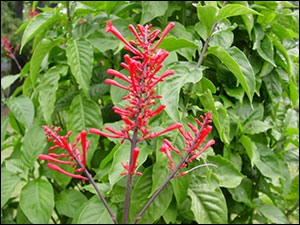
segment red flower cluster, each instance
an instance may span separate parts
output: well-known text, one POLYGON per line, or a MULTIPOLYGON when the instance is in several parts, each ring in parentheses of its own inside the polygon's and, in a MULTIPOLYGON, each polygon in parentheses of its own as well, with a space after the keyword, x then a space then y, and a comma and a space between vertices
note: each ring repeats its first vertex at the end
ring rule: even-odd
POLYGON ((15 54, 17 50, 18 50, 20 46, 18 45, 16 45, 15 49, 14 46, 10 46, 10 39, 9 41, 6 37, 2 37, 2 44, 4 45, 4 49, 6 52, 7 50, 6 55, 12 58, 13 59, 15 59, 15 54))
MULTIPOLYGON (((121 138, 123 143, 125 139, 131 140, 130 131, 138 131, 138 141, 140 141, 158 136, 168 131, 181 127, 181 124, 175 124, 170 126, 162 132, 157 133, 153 132, 149 135, 150 130, 147 124, 150 118, 160 113, 166 106, 162 105, 155 110, 152 105, 156 105, 155 100, 163 97, 159 95, 155 95, 155 85, 164 80, 165 77, 175 74, 172 70, 165 72, 159 76, 155 76, 162 67, 162 63, 168 55, 168 52, 162 49, 155 50, 170 30, 174 25, 174 23, 170 23, 163 32, 161 37, 153 46, 153 42, 161 32, 157 29, 151 32, 150 29, 153 25, 137 25, 139 32, 135 29, 133 25, 129 25, 129 28, 135 36, 136 42, 132 40, 128 42, 114 26, 108 20, 105 32, 111 32, 125 44, 124 49, 128 50, 136 56, 130 57, 127 53, 124 57, 125 61, 120 64, 123 68, 129 71, 130 76, 129 77, 113 69, 108 69, 107 74, 117 77, 129 84, 125 86, 112 79, 106 79, 105 82, 107 83, 129 91, 129 94, 123 97, 122 100, 127 100, 129 104, 126 104, 125 109, 115 106, 113 108, 115 112, 120 115, 126 126, 121 126, 120 131, 116 131, 112 128, 107 126, 104 128, 112 134, 108 134, 93 128, 89 130, 92 133, 113 138, 121 138), (135 47, 132 45, 139 46, 140 50, 135 47)), ((131 169, 127 164, 123 164, 124 168, 129 172, 122 174, 132 173, 136 165, 134 163, 131 169)))
MULTIPOLYGON (((185 145, 186 143, 186 148, 181 150, 183 151, 187 151, 191 153, 192 155, 186 162, 193 162, 191 161, 201 155, 204 151, 215 143, 213 139, 208 141, 200 151, 199 150, 199 146, 203 143, 207 136, 211 131, 212 130, 212 126, 208 125, 207 124, 212 122, 211 117, 211 112, 207 112, 209 113, 205 113, 205 117, 201 116, 199 117, 203 120, 202 124, 196 117, 195 120, 200 127, 200 129, 196 128, 191 123, 186 124, 190 127, 194 134, 194 138, 190 132, 184 132, 181 126, 178 128, 180 132, 186 140, 185 145)), ((170 164, 169 168, 173 170, 174 171, 175 169, 173 161, 171 155, 170 150, 172 150, 178 154, 183 158, 182 154, 179 150, 172 146, 172 144, 166 139, 163 140, 164 143, 160 149, 158 150, 165 153, 169 160, 170 164)), ((182 176, 186 174, 187 172, 185 171, 174 177, 182 176)), ((188 165, 185 163, 183 164, 182 164, 181 168, 185 167, 188 165)))
POLYGON ((32 7, 30 10, 30 13, 29 18, 31 18, 35 16, 35 15, 39 15, 40 13, 35 10, 36 11, 32 11, 32 7))
MULTIPOLYGON (((91 142, 86 140, 87 132, 84 130, 78 135, 74 144, 67 142, 67 138, 71 135, 72 131, 70 131, 64 136, 58 136, 57 134, 61 128, 59 126, 55 132, 52 131, 54 127, 53 125, 50 129, 48 126, 43 126, 46 133, 45 135, 50 135, 50 138, 46 141, 48 142, 52 140, 55 146, 49 148, 49 152, 55 149, 60 148, 67 150, 68 154, 60 154, 50 153, 47 155, 42 154, 37 157, 41 160, 46 160, 62 164, 72 165, 73 168, 78 164, 81 168, 74 170, 74 173, 84 171, 86 164, 86 153, 88 149, 91 142), (80 151, 76 146, 80 139, 81 140, 82 152, 81 154, 80 151), (64 157, 69 158, 69 161, 64 161, 56 158, 62 158, 64 157), (75 159, 76 163, 72 161, 75 159)), ((66 172, 57 165, 52 163, 47 163, 47 167, 51 168, 66 175, 74 178, 81 179, 84 181, 88 178, 78 175, 77 175, 66 172)))

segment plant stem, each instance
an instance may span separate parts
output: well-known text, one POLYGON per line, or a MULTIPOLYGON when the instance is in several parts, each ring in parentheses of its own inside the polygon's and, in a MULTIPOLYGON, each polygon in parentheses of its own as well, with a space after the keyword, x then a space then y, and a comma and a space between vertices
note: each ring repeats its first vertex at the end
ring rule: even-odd
POLYGON ((68 22, 68 28, 69 36, 72 37, 72 26, 71 22, 70 9, 70 5, 69 7, 70 1, 68 1, 66 2, 67 6, 67 10, 68 22))
POLYGON ((134 219, 133 224, 136 224, 141 217, 145 211, 151 204, 162 190, 174 176, 185 162, 192 152, 192 150, 196 144, 198 138, 200 137, 201 133, 205 126, 206 120, 207 119, 205 119, 202 124, 201 128, 200 128, 198 133, 194 140, 193 144, 191 145, 189 149, 185 155, 179 163, 177 167, 173 171, 165 181, 154 194, 150 199, 143 209, 140 212, 136 218, 134 219))
MULTIPOLYGON (((215 28, 217 26, 218 22, 219 21, 215 21, 211 29, 211 31, 208 37, 207 38, 203 48, 200 56, 196 67, 198 68, 201 65, 204 58, 204 56, 207 50, 208 46, 208 44, 211 38, 215 28)), ((227 1, 224 1, 223 5, 221 6, 224 7, 226 5, 227 1)))
MULTIPOLYGON (((126 190, 126 194, 124 206, 123 217, 122 223, 125 224, 129 223, 128 222, 129 213, 130 203, 130 199, 132 187, 132 173, 128 173, 126 190)), ((135 128, 131 142, 131 148, 130 157, 129 168, 133 167, 132 166, 133 156, 133 150, 136 146, 138 141, 137 136, 138 130, 136 129, 135 128)), ((135 120, 135 124, 137 127, 137 116, 135 120)))

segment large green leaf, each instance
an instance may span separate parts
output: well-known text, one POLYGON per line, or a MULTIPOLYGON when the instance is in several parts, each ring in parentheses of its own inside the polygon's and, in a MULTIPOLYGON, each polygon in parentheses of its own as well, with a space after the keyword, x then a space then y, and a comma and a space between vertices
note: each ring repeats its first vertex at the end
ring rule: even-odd
POLYGON ((87 200, 87 198, 80 192, 73 189, 70 189, 60 192, 56 200, 56 206, 59 213, 67 216, 72 218, 73 217, 76 215, 76 212, 80 206, 84 204, 87 200))
POLYGON ((52 186, 48 181, 39 179, 40 180, 33 180, 28 182, 22 189, 20 197, 20 203, 21 208, 25 215, 32 223, 41 224, 48 224, 54 208, 54 194, 52 186))
POLYGON ((258 53, 262 58, 270 63, 275 67, 276 67, 276 65, 274 61, 274 53, 272 40, 267 36, 265 34, 265 36, 261 43, 258 45, 257 50, 258 53))
POLYGON ((252 168, 254 164, 259 161, 259 152, 256 147, 255 143, 253 143, 249 137, 245 135, 243 135, 239 140, 239 142, 241 142, 244 148, 245 148, 249 158, 251 162, 252 168))
POLYGON ((205 5, 207 6, 196 6, 197 8, 197 14, 200 21, 205 27, 206 31, 206 36, 209 36, 211 33, 211 29, 213 25, 216 20, 216 16, 218 11, 218 8, 215 6, 205 5))
POLYGON ((225 49, 219 46, 213 46, 215 47, 210 47, 207 52, 207 54, 212 54, 216 56, 221 60, 223 64, 225 64, 230 71, 231 71, 241 84, 249 98, 251 102, 252 100, 255 89, 255 75, 252 67, 250 63, 244 53, 236 47, 232 47, 228 49, 225 49))
POLYGON ((32 102, 28 97, 24 96, 18 96, 20 97, 10 98, 7 103, 7 104, 9 108, 17 120, 21 123, 27 128, 29 128, 31 125, 33 121, 34 115, 34 107, 32 102))
POLYGON ((218 187, 214 189, 206 182, 202 179, 200 179, 197 175, 193 174, 188 192, 188 195, 192 198, 192 203, 191 208, 194 214, 196 220, 198 224, 227 224, 227 210, 226 201, 224 196, 222 192, 218 187))
POLYGON ((68 59, 68 63, 75 78, 77 82, 81 87, 87 96, 88 92, 88 89, 90 85, 90 81, 92 76, 92 71, 93 65, 92 65, 94 57, 93 54, 93 49, 89 42, 87 40, 83 39, 77 40, 71 39, 67 42, 67 46, 66 53, 68 59))
POLYGON ((260 13, 259 13, 254 10, 242 5, 238 4, 227 4, 219 10, 219 14, 217 15, 216 20, 219 21, 223 19, 228 17, 241 15, 248 14, 253 14, 260 15, 260 13))
MULTIPOLYGON (((9 121, 9 117, 7 116, 1 116, 1 146, 4 141, 5 135, 6 137, 7 130, 7 126, 9 121)), ((2 146, 1 149, 2 151, 2 146)))
POLYGON ((208 162, 213 164, 217 166, 217 168, 213 167, 210 168, 212 169, 214 174, 218 177, 219 181, 219 185, 220 187, 233 188, 238 186, 241 182, 241 181, 245 176, 239 172, 237 168, 228 160, 219 155, 215 155, 217 156, 208 156, 208 162))
MULTIPOLYGON (((70 137, 72 141, 75 141, 76 136, 83 130, 87 130, 91 128, 95 128, 100 129, 102 125, 102 117, 100 108, 97 104, 82 93, 81 93, 74 97, 70 106, 70 110, 67 113, 67 129, 74 131, 70 137)), ((91 140, 91 144, 87 153, 87 164, 89 165, 98 142, 99 136, 94 134, 89 134, 88 132, 87 140, 91 140)))
POLYGON ((89 36, 88 39, 93 46, 101 52, 103 53, 110 49, 113 50, 117 49, 119 45, 120 41, 113 36, 112 34, 108 33, 109 34, 104 34, 99 31, 96 31, 96 32, 89 36))
POLYGON ((144 24, 159 16, 163 16, 167 10, 168 8, 168 1, 142 1, 142 14, 140 23, 143 25, 144 24))
POLYGON ((275 206, 265 202, 259 199, 255 199, 255 205, 259 213, 261 214, 270 220, 271 220, 272 223, 279 224, 287 224, 289 223, 286 217, 282 211, 278 208, 275 206))
POLYGON ((262 174, 267 177, 272 178, 278 178, 282 176, 279 161, 280 160, 277 155, 273 152, 271 150, 269 147, 260 143, 256 143, 257 148, 258 152, 259 150, 260 160, 255 163, 255 164, 262 174))
POLYGON ((38 77, 39 77, 39 73, 38 73, 41 67, 41 64, 44 58, 56 44, 57 42, 47 39, 43 39, 37 46, 34 51, 31 59, 30 68, 30 74, 29 76, 33 85, 35 86, 35 83, 38 77))
POLYGON ((58 88, 58 81, 60 76, 59 76, 62 72, 63 74, 68 70, 68 66, 55 66, 48 70, 45 74, 41 80, 40 84, 39 93, 39 101, 42 111, 44 118, 48 125, 52 125, 52 121, 51 117, 54 110, 56 98, 56 91, 58 88))
POLYGON ((252 190, 253 185, 252 181, 250 179, 246 178, 244 178, 240 184, 240 185, 235 188, 229 188, 227 189, 230 193, 235 201, 242 202, 248 205, 249 206, 251 206, 252 201, 252 197, 253 189, 252 190))
MULTIPOLYGON (((113 224, 113 222, 107 210, 104 205, 101 201, 98 195, 95 195, 82 205, 76 212, 76 214, 72 221, 73 224, 113 224)), ((109 205, 112 211, 116 216, 116 209, 115 205, 109 205)))
MULTIPOLYGON (((152 182, 151 175, 152 167, 148 167, 144 172, 142 177, 140 177, 132 191, 132 194, 130 210, 130 219, 133 220, 147 203, 149 199, 148 197, 151 191, 152 182)), ((156 221, 162 216, 169 206, 171 202, 173 193, 172 192, 171 184, 167 184, 163 189, 142 216, 138 223, 141 224, 152 224, 156 221)))
POLYGON ((178 109, 179 95, 181 89, 183 85, 190 82, 195 83, 199 81, 202 77, 203 68, 198 68, 194 69, 196 65, 189 63, 187 64, 182 63, 174 64, 168 67, 167 66, 167 70, 174 70, 174 75, 169 76, 164 79, 166 80, 159 85, 160 93, 163 97, 160 102, 166 106, 165 110, 168 114, 175 122, 179 122, 180 120, 178 109))
POLYGON ((29 23, 26 27, 24 32, 23 35, 21 43, 21 51, 26 43, 36 35, 46 30, 50 29, 53 25, 58 19, 59 18, 57 14, 56 13, 51 11, 47 11, 33 17, 29 23))
POLYGON ((193 48, 197 49, 198 47, 195 43, 186 39, 182 38, 170 37, 165 37, 161 43, 160 42, 159 48, 164 49, 169 52, 179 49, 184 48, 193 48))
POLYGON ((45 139, 45 136, 43 128, 41 127, 39 123, 35 123, 32 127, 31 126, 25 134, 23 140, 23 144, 21 150, 21 160, 30 170, 33 165, 35 161, 38 157, 38 155, 42 154, 44 149, 45 148, 47 143, 45 139))
POLYGON ((2 78, 1 79, 1 86, 3 90, 4 88, 4 90, 11 86, 20 76, 20 74, 16 74, 18 75, 7 75, 2 78))
POLYGON ((11 172, 6 168, 3 165, 1 168, 1 208, 3 207, 10 197, 12 193, 13 193, 15 188, 19 182, 20 181, 20 177, 15 173, 11 172))

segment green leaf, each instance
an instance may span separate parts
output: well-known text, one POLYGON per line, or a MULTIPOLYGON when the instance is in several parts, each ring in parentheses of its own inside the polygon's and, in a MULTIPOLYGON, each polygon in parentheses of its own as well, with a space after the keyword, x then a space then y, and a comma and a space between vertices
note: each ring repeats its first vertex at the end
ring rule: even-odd
POLYGON ((286 217, 280 209, 275 206, 265 202, 259 199, 255 199, 254 201, 255 203, 256 209, 257 207, 258 212, 276 224, 287 224, 289 223, 286 217))
POLYGON ((212 37, 209 43, 209 46, 221 46, 225 48, 229 48, 232 45, 234 38, 233 32, 229 31, 221 31, 223 32, 218 32, 212 36, 212 37))
MULTIPOLYGON (((132 191, 131 199, 130 214, 130 220, 132 221, 138 214, 146 204, 149 199, 148 197, 151 191, 152 181, 151 177, 152 177, 151 170, 152 172, 152 167, 148 167, 144 172, 137 182, 132 191)), ((167 184, 145 212, 137 223, 142 224, 152 224, 156 221, 162 216, 169 206, 171 202, 173 194, 172 189, 170 184, 167 184)))
POLYGON ((207 54, 212 54, 216 56, 221 60, 223 64, 225 64, 230 71, 231 71, 241 84, 244 89, 250 100, 251 102, 253 97, 255 88, 255 75, 252 67, 250 63, 244 53, 237 48, 236 47, 232 47, 228 49, 223 49, 223 48, 219 46, 215 46, 213 47, 209 47, 207 54))
POLYGON ((87 198, 80 192, 73 189, 69 189, 67 190, 61 191, 57 197, 56 202, 56 206, 59 213, 69 217, 74 217, 76 216, 76 212, 80 206, 84 204, 87 200, 87 198))
POLYGON ((13 193, 15 188, 19 182, 20 181, 20 177, 15 173, 10 172, 8 169, 3 166, 1 168, 1 208, 3 207, 10 197, 12 193, 13 193))
POLYGON ((217 166, 217 168, 213 167, 211 167, 211 169, 216 176, 218 177, 219 181, 219 185, 220 187, 233 188, 238 186, 241 182, 241 181, 245 176, 239 172, 237 168, 228 160, 219 155, 215 155, 217 156, 208 156, 208 162, 213 164, 217 166))
POLYGON ((77 40, 71 39, 67 42, 67 46, 66 53, 68 59, 68 63, 75 78, 77 82, 81 87, 86 95, 88 95, 88 89, 90 85, 90 82, 92 75, 93 62, 94 58, 93 53, 93 49, 89 42, 87 40, 83 39, 77 40))
MULTIPOLYGON (((4 141, 7 131, 7 126, 9 121, 9 117, 7 116, 1 116, 1 146, 4 141)), ((2 146, 1 149, 2 151, 2 146)))
MULTIPOLYGON (((70 137, 72 141, 75 141, 77 135, 83 130, 87 130, 91 128, 95 128, 100 129, 102 125, 102 118, 101 111, 99 107, 95 102, 91 100, 82 93, 81 93, 74 97, 70 106, 70 110, 67 113, 67 129, 74 131, 70 137)), ((88 133, 87 140, 91 140, 91 144, 87 153, 87 165, 89 165, 98 142, 99 136, 95 134, 88 133)))
POLYGON ((169 52, 179 49, 184 48, 193 48, 198 49, 198 46, 193 42, 183 38, 169 37, 165 37, 161 43, 160 42, 159 48, 164 49, 169 52))
POLYGON ((240 184, 240 185, 235 188, 229 188, 227 189, 230 193, 235 201, 242 202, 248 205, 249 206, 251 206, 252 201, 252 197, 253 189, 252 191, 253 184, 251 180, 247 178, 244 178, 240 184))
POLYGON ((165 15, 166 10, 167 12, 168 6, 168 1, 142 1, 142 14, 140 24, 144 25, 146 23, 152 20, 157 17, 165 15))
POLYGON ((161 104, 166 105, 165 111, 167 112, 171 119, 178 123, 180 120, 178 109, 179 96, 180 90, 184 84, 191 82, 194 83, 198 82, 202 78, 202 74, 203 68, 192 69, 196 66, 193 64, 188 64, 180 63, 178 64, 174 64, 168 67, 167 66, 167 70, 174 70, 174 75, 169 76, 165 78, 165 81, 160 84, 159 89, 160 94, 165 97, 161 98, 161 104))
MULTIPOLYGON (((95 195, 82 205, 76 212, 76 214, 72 221, 72 224, 113 224, 113 222, 107 210, 104 205, 100 200, 98 195, 95 195)), ((110 207, 115 216, 116 214, 116 209, 115 205, 113 205, 109 204, 110 207)))
POLYGON ((216 20, 219 21, 225 18, 235 16, 247 14, 250 14, 261 15, 261 14, 245 6, 237 4, 229 4, 227 5, 226 5, 219 10, 219 14, 217 15, 216 20))
POLYGON ((258 152, 259 150, 260 160, 255 163, 255 164, 262 174, 267 177, 272 178, 277 178, 281 177, 281 171, 278 157, 274 152, 273 153, 269 147, 260 143, 256 143, 257 148, 258 152))
POLYGON ((44 12, 38 15, 34 16, 26 27, 22 37, 20 53, 22 50, 25 44, 36 35, 42 32, 51 28, 58 19, 58 15, 53 12, 49 11, 48 12, 44 12))
POLYGON ((44 118, 48 125, 52 125, 52 121, 51 117, 54 111, 56 98, 56 92, 58 88, 58 81, 60 76, 58 76, 69 68, 67 66, 63 66, 59 67, 58 66, 54 66, 46 72, 42 79, 41 79, 39 91, 39 101, 42 111, 44 118))
POLYGON ((31 224, 31 223, 25 215, 20 206, 20 205, 19 203, 17 210, 16 220, 17 224, 31 224))
POLYGON ((192 203, 191 208, 194 214, 196 220, 198 224, 227 224, 227 210, 226 201, 222 191, 218 188, 213 189, 207 182, 203 182, 203 179, 199 179, 194 173, 191 179, 190 187, 188 189, 188 195, 192 198, 192 203))
POLYGON ((250 134, 263 133, 267 131, 269 129, 273 127, 269 124, 269 123, 257 120, 252 120, 248 122, 244 125, 244 131, 246 134, 250 134))
POLYGON ((25 134, 23 140, 23 144, 21 150, 21 160, 30 170, 31 168, 38 157, 38 155, 42 154, 47 144, 45 137, 43 128, 37 123, 35 123, 32 127, 31 126, 25 134))
POLYGON ((20 74, 16 74, 18 75, 7 75, 2 78, 1 79, 1 86, 3 90, 4 88, 4 90, 11 86, 20 76, 20 74))
POLYGON ((258 45, 257 50, 258 54, 265 60, 272 64, 275 67, 277 67, 274 61, 274 57, 273 44, 271 39, 267 36, 265 36, 261 43, 258 45))
POLYGON ((31 180, 22 188, 20 198, 20 203, 21 208, 25 215, 32 223, 43 224, 48 224, 54 208, 54 194, 52 186, 48 181, 44 180, 31 180))
MULTIPOLYGON (((124 163, 129 162, 131 145, 127 142, 125 142, 125 143, 119 146, 118 150, 115 151, 114 156, 114 157, 108 177, 109 177, 110 186, 113 187, 115 183, 117 183, 122 177, 119 173, 126 172, 121 163, 122 162, 124 163)), ((147 158, 148 155, 152 152, 152 148, 149 146, 145 145, 139 146, 140 145, 136 146, 140 148, 140 152, 138 158, 138 166, 135 171, 138 171, 139 166, 143 164, 143 163, 147 158)), ((139 175, 134 175, 137 176, 139 175)))
POLYGON ((39 73, 38 73, 41 67, 41 64, 44 58, 57 43, 54 41, 47 39, 43 39, 37 46, 33 52, 30 65, 30 74, 29 76, 33 85, 35 86, 35 83, 39 75, 39 73))
POLYGON ((259 160, 259 152, 256 147, 255 143, 253 143, 249 137, 245 135, 243 135, 239 140, 240 144, 241 142, 244 148, 245 148, 249 158, 250 158, 251 164, 252 168, 254 164, 256 164, 259 160))
POLYGON ((33 121, 34 115, 34 107, 32 102, 28 97, 24 96, 18 96, 20 97, 10 98, 7 103, 7 104, 9 108, 17 120, 21 123, 27 128, 29 128, 31 125, 33 121))
POLYGON ((104 34, 98 31, 96 31, 96 32, 88 37, 88 41, 97 49, 101 52, 103 53, 107 51, 108 50, 115 50, 119 45, 120 41, 117 39, 111 34, 104 34))
POLYGON ((216 20, 216 16, 218 12, 218 8, 215 6, 205 5, 207 6, 196 6, 197 8, 197 14, 200 21, 205 27, 206 31, 206 36, 209 36, 211 33, 211 29, 213 25, 216 20))

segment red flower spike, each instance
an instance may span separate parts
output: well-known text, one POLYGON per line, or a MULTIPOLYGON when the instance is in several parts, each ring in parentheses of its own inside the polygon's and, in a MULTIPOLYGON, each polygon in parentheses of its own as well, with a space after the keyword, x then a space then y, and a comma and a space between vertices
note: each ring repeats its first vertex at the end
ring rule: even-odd
MULTIPOLYGON (((61 128, 57 128, 55 132, 53 132, 54 126, 49 127, 47 126, 41 126, 45 129, 46 134, 52 136, 48 140, 52 140, 56 145, 49 148, 49 151, 55 150, 55 149, 60 147, 63 149, 67 150, 68 154, 60 154, 50 153, 47 155, 42 154, 37 157, 41 160, 45 160, 52 161, 58 163, 70 165, 74 168, 77 164, 82 168, 75 169, 74 173, 75 172, 85 171, 86 157, 86 153, 88 149, 91 142, 90 141, 86 142, 86 137, 87 133, 84 129, 77 137, 75 143, 68 143, 67 138, 71 135, 72 131, 70 131, 64 136, 58 136, 57 134, 61 128), (79 148, 74 146, 81 140, 82 150, 82 155, 80 152, 79 148), (69 161, 64 161, 56 159, 62 157, 67 157, 69 161), (72 162, 75 158, 76 162, 72 162)), ((76 178, 85 180, 88 178, 79 175, 75 175, 67 172, 63 170, 57 165, 52 163, 48 163, 47 166, 64 174, 76 178)))
POLYGON ((205 145, 201 150, 202 151, 200 151, 191 157, 188 161, 188 162, 192 162, 192 160, 196 158, 202 154, 207 148, 216 143, 215 142, 212 138, 212 140, 208 141, 205 145))
POLYGON ((130 169, 129 168, 129 173, 132 174, 135 170, 137 165, 136 164, 137 159, 139 154, 139 150, 140 152, 139 147, 138 149, 137 147, 133 149, 133 153, 132 157, 133 157, 132 161, 132 165, 130 169))

